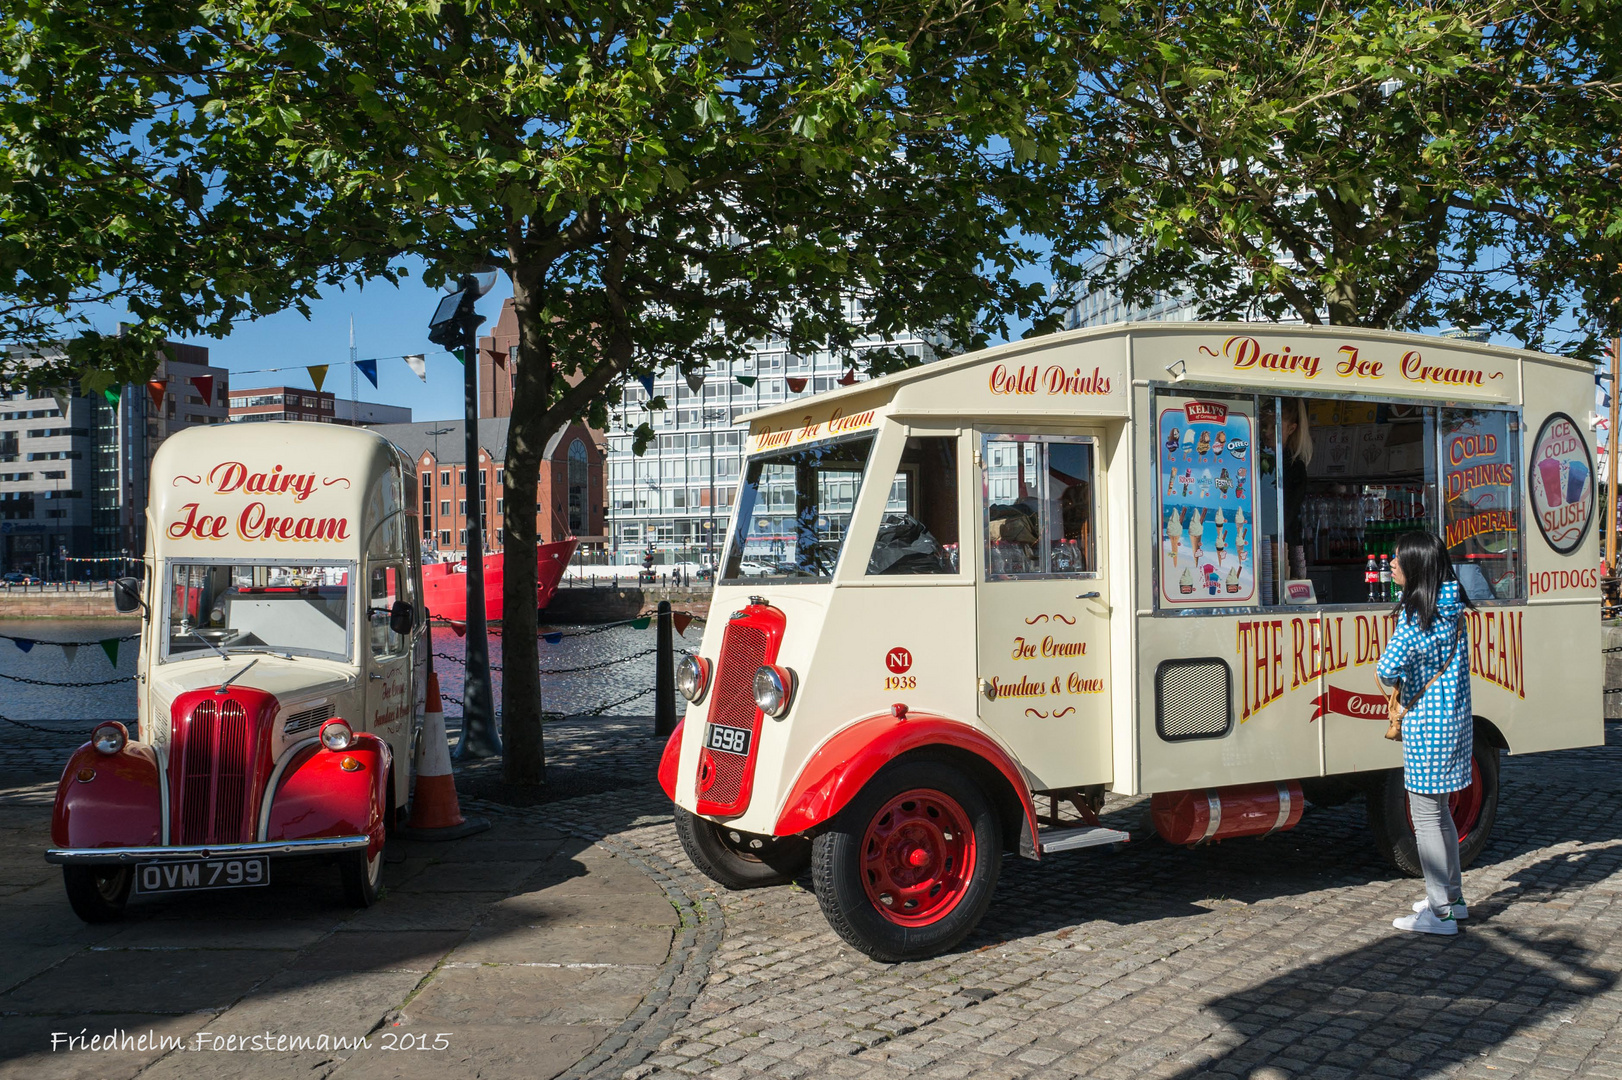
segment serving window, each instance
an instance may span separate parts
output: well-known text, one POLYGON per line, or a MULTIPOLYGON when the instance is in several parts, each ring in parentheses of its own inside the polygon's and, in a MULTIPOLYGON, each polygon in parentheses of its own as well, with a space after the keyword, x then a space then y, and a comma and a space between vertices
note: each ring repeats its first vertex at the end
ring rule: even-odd
POLYGON ((1399 535, 1416 529, 1439 532, 1450 549, 1461 583, 1474 600, 1509 600, 1525 596, 1519 419, 1514 411, 1292 396, 1257 396, 1190 393, 1180 390, 1155 395, 1158 529, 1158 606, 1163 609, 1282 604, 1391 604, 1397 596, 1388 568, 1399 535), (1249 482, 1240 495, 1241 475, 1249 482))
POLYGON ((983 498, 987 580, 1027 577, 1083 575, 1097 572, 1093 530, 1095 449, 1091 438, 1000 434, 983 437, 983 498))

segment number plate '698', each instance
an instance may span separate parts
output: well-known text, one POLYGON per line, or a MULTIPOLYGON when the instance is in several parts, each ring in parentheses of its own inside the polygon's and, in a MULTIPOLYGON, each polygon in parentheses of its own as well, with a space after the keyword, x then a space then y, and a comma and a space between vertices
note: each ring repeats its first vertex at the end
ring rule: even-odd
POLYGON ((747 756, 752 733, 749 729, 714 725, 708 727, 706 742, 707 749, 726 753, 747 756))

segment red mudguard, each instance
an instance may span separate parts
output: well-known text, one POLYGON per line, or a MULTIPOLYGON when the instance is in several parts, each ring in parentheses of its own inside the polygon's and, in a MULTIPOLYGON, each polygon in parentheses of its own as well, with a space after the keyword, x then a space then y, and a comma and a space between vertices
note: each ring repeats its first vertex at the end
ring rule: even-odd
POLYGON ((684 730, 685 717, 677 725, 668 740, 662 754, 658 769, 658 780, 661 787, 673 802, 676 796, 676 782, 678 774, 681 742, 684 730))
POLYGON ((360 732, 349 749, 334 752, 315 745, 300 752, 288 766, 274 795, 265 840, 269 841, 366 834, 369 838, 368 855, 375 855, 383 846, 387 803, 387 779, 392 756, 388 744, 374 735, 360 732), (359 762, 361 768, 347 772, 340 764, 347 757, 359 762))
POLYGON ((1005 777, 1021 801, 1031 838, 1036 837, 1037 819, 1028 785, 1016 764, 990 736, 961 722, 914 712, 905 718, 883 715, 862 720, 836 733, 813 754, 792 788, 773 833, 780 836, 801 833, 836 816, 883 766, 903 753, 933 745, 947 746, 971 752, 998 770, 1005 777))
POLYGON ((152 746, 130 743, 115 755, 100 753, 88 742, 72 754, 59 783, 52 816, 52 845, 59 848, 89 848, 151 846, 161 844, 162 797, 156 756, 152 746), (83 771, 92 774, 89 780, 78 779, 83 771))

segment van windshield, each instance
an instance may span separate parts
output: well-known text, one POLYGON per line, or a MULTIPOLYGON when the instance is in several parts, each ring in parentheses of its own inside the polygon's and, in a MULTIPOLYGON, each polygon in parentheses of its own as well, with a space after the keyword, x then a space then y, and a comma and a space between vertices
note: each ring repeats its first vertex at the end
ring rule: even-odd
POLYGON ((739 494, 736 524, 722 573, 722 583, 743 583, 754 580, 813 582, 830 580, 842 549, 874 440, 872 434, 833 442, 823 442, 750 458, 739 494))
POLYGON ((187 658, 219 649, 228 653, 270 651, 343 659, 350 655, 351 563, 254 564, 171 563, 165 601, 168 632, 165 656, 171 659, 187 658))

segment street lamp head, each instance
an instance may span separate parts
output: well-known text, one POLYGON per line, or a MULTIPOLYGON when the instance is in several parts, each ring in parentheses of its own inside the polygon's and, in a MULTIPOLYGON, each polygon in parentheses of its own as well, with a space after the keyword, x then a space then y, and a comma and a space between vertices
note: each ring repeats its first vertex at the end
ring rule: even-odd
POLYGON ((488 265, 480 264, 458 272, 453 278, 448 278, 442 287, 445 292, 452 294, 463 291, 471 291, 474 300, 488 293, 493 286, 499 273, 498 269, 488 265))

